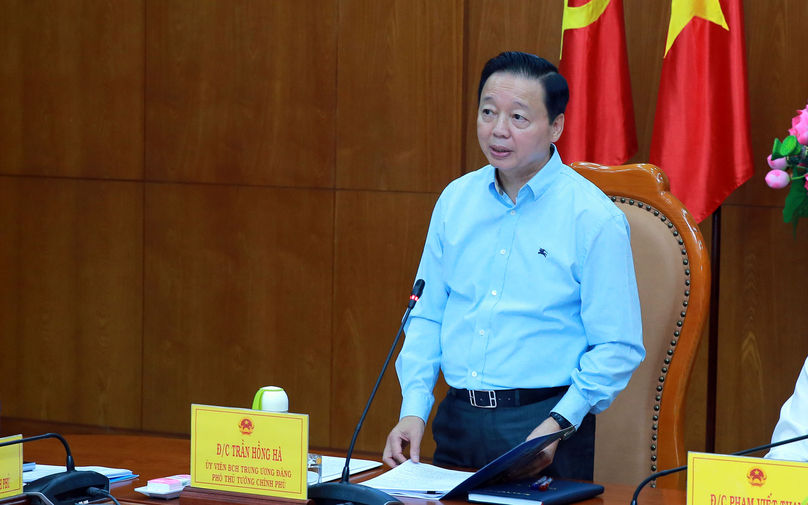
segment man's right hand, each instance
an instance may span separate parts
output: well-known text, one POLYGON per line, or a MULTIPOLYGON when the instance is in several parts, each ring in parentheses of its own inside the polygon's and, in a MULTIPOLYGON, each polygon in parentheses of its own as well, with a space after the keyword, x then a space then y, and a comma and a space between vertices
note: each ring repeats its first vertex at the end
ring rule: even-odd
POLYGON ((409 444, 410 446, 410 456, 413 461, 418 463, 420 458, 420 446, 425 429, 425 424, 423 420, 416 416, 404 416, 390 433, 387 438, 386 445, 383 454, 383 460, 389 467, 394 468, 407 460, 402 451, 409 444))

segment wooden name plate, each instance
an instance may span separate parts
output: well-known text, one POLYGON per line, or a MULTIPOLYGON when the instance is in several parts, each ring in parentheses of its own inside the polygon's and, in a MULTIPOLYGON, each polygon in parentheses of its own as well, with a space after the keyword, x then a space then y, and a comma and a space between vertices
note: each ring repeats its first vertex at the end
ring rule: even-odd
POLYGON ((197 488, 189 486, 184 489, 180 495, 179 500, 180 505, 215 505, 223 503, 229 504, 250 505, 315 505, 315 501, 308 499, 295 499, 279 497, 275 497, 226 491, 197 488))

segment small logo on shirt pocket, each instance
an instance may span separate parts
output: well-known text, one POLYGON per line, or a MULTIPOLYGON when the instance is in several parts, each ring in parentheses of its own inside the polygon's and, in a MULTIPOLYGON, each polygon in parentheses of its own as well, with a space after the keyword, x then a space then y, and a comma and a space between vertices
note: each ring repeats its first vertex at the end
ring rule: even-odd
POLYGON ((546 258, 547 256, 547 252, 544 248, 540 248, 538 252, 538 254, 544 256, 546 258))

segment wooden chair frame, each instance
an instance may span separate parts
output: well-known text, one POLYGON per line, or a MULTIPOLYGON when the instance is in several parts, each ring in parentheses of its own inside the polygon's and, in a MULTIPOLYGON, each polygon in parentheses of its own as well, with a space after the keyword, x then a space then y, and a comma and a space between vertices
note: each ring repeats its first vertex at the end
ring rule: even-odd
MULTIPOLYGON (((702 236, 695 221, 677 198, 671 194, 668 178, 660 168, 650 164, 642 164, 618 166, 605 166, 584 162, 571 164, 572 168, 595 184, 620 207, 629 206, 644 209, 658 217, 661 223, 670 229, 672 238, 680 245, 686 286, 681 286, 684 298, 681 314, 676 320, 676 328, 670 328, 670 344, 663 362, 651 363, 659 369, 659 381, 646 387, 655 389, 653 411, 636 412, 637 415, 646 415, 650 431, 626 436, 649 436, 642 457, 647 457, 647 472, 641 479, 656 471, 686 465, 686 452, 684 440, 684 416, 687 388, 708 313, 710 290, 710 263, 702 236)), ((684 488, 685 480, 684 474, 658 479, 659 487, 684 488)), ((643 321, 645 339, 652 321, 643 321)), ((658 359, 649 355, 645 361, 658 359)))

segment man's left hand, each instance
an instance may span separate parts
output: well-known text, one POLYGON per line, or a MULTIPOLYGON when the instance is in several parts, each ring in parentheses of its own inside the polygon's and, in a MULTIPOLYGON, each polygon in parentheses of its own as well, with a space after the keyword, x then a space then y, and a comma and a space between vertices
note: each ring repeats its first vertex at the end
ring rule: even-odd
MULTIPOLYGON (((541 471, 552 463, 556 449, 558 445, 558 441, 554 441, 538 455, 536 459, 522 469, 511 476, 514 479, 538 476, 541 471)), ((550 416, 530 433, 526 440, 531 440, 538 437, 558 431, 561 429, 560 425, 550 416)))

